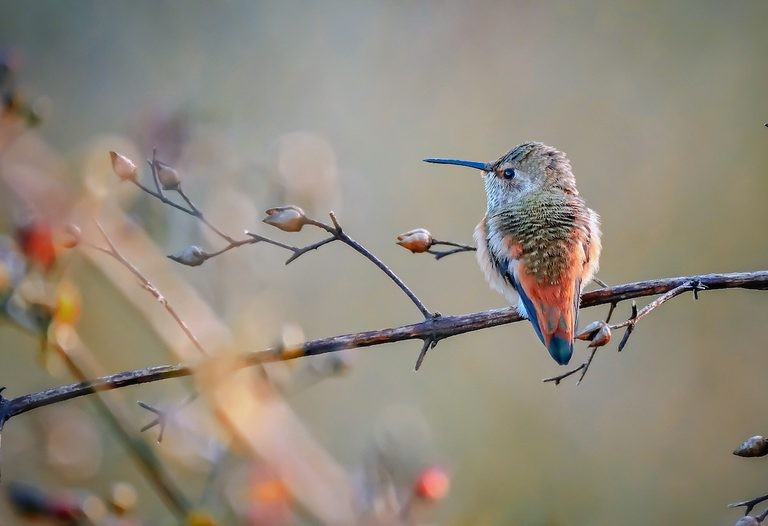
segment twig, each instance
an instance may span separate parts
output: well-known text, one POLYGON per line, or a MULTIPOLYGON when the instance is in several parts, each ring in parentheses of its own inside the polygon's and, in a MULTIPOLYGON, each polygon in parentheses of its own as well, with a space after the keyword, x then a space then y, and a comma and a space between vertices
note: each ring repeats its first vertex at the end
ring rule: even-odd
POLYGON ((577 386, 581 383, 585 376, 591 364, 598 349, 598 347, 593 347, 587 360, 577 367, 557 376, 549 377, 542 380, 544 382, 552 382, 556 385, 559 385, 561 381, 581 371, 581 375, 577 381, 577 386))
POLYGON ((174 407, 166 409, 161 409, 150 404, 141 401, 137 401, 137 405, 157 416, 139 430, 144 432, 156 426, 160 427, 156 441, 158 444, 162 442, 167 425, 173 414, 188 406, 199 397, 199 392, 195 391, 190 394, 174 407))
MULTIPOLYGON (((457 335, 521 321, 522 317, 512 308, 503 308, 455 316, 443 316, 408 325, 379 330, 355 333, 308 341, 298 349, 285 353, 281 347, 246 353, 238 366, 243 367, 356 348, 374 346, 408 340, 432 338, 444 339, 457 335)), ((31 410, 93 393, 98 390, 107 390, 172 378, 194 375, 195 369, 187 364, 157 366, 118 373, 84 382, 55 387, 6 400, 0 394, 0 417, 4 421, 31 410)), ((583 294, 581 304, 584 308, 669 292, 687 283, 697 282, 711 290, 740 288, 754 290, 768 290, 768 270, 751 272, 689 276, 630 283, 593 291, 583 294)))
POLYGON ((445 257, 453 254, 472 251, 477 251, 476 247, 468 245, 447 241, 433 240, 431 246, 432 248, 436 245, 455 247, 447 250, 436 250, 431 248, 426 251, 428 253, 434 255, 435 259, 439 260, 445 257))
POLYGON ((152 295, 165 309, 171 316, 199 352, 204 355, 209 355, 199 341, 194 335, 188 325, 183 320, 161 292, 126 258, 122 254, 116 247, 111 239, 102 226, 98 221, 94 221, 108 247, 106 248, 86 242, 85 246, 98 250, 112 257, 130 271, 139 281, 140 285, 152 295))
MULTIPOLYGON (((768 500, 768 494, 755 498, 743 501, 728 504, 727 508, 746 507, 744 515, 748 515, 753 509, 757 505, 768 500)), ((768 513, 768 510, 765 511, 768 513)))
POLYGON ((433 313, 428 310, 421 301, 410 289, 392 270, 373 254, 359 243, 353 239, 344 232, 337 219, 333 211, 329 214, 334 226, 332 227, 324 223, 313 220, 309 220, 309 224, 323 229, 340 241, 346 244, 362 255, 377 266, 381 270, 397 285, 416 306, 427 320, 439 317, 439 313, 433 313))
MULTIPOLYGON (((166 204, 198 219, 228 243, 224 248, 213 252, 200 251, 194 259, 189 262, 180 257, 172 256, 171 259, 183 264, 198 266, 207 260, 244 245, 265 242, 283 248, 293 253, 286 263, 290 263, 305 253, 337 240, 342 242, 349 246, 372 262, 390 278, 408 297, 416 306, 427 320, 440 314, 430 312, 423 303, 391 269, 372 253, 344 232, 334 212, 330 212, 332 226, 313 219, 307 218, 305 223, 322 229, 329 233, 331 237, 301 248, 285 244, 262 235, 246 232, 250 239, 236 240, 223 232, 208 221, 200 210, 184 192, 180 185, 175 189, 188 206, 182 206, 166 197, 161 185, 159 174, 159 168, 160 164, 156 157, 157 152, 155 148, 152 160, 146 160, 150 167, 156 190, 148 188, 135 178, 130 180, 141 190, 166 204)), ((474 250, 474 247, 448 242, 440 242, 444 244, 457 247, 456 251, 474 250)))
MULTIPOLYGON (((144 441, 132 434, 128 424, 115 406, 100 396, 96 396, 92 399, 99 412, 143 469, 148 478, 168 504, 171 510, 180 518, 186 517, 191 509, 191 505, 169 476, 160 460, 144 441)), ((54 348, 62 358, 73 376, 83 381, 87 378, 85 371, 63 347, 54 344, 54 348)))
MULTIPOLYGON (((630 316, 626 321, 608 326, 611 331, 617 330, 626 327, 626 330, 618 346, 618 353, 623 350, 638 321, 649 314, 664 303, 675 297, 688 291, 693 291, 698 300, 698 292, 709 288, 699 280, 693 278, 668 291, 654 300, 638 311, 637 307, 634 301, 632 303, 632 311, 630 316)), ((587 360, 575 368, 559 375, 543 379, 543 382, 552 382, 556 385, 559 385, 561 381, 580 371, 582 372, 576 384, 580 384, 587 372, 593 360, 598 347, 594 347, 591 352, 587 360)), ((606 321, 607 324, 615 307, 616 302, 612 302, 606 321)))
POLYGON ((437 346, 438 340, 433 338, 425 338, 420 352, 417 359, 414 369, 416 371, 418 371, 425 357, 428 350, 437 346))

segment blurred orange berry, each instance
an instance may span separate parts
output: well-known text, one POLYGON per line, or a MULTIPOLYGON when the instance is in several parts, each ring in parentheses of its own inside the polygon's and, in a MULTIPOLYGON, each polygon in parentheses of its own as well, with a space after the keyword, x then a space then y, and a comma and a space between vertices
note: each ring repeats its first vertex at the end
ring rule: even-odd
POLYGON ((442 468, 435 466, 424 468, 418 476, 414 488, 414 494, 418 497, 425 500, 434 501, 440 500, 445 497, 449 490, 450 486, 450 479, 447 473, 442 468))
POLYGON ((265 480, 254 485, 252 489, 252 495, 253 500, 263 502, 280 502, 285 501, 288 497, 288 493, 283 483, 277 479, 265 480))
POLYGON ((22 252, 30 263, 40 266, 45 270, 49 270, 56 262, 56 252, 53 241, 52 231, 49 224, 43 221, 33 221, 17 226, 15 234, 16 240, 22 252))

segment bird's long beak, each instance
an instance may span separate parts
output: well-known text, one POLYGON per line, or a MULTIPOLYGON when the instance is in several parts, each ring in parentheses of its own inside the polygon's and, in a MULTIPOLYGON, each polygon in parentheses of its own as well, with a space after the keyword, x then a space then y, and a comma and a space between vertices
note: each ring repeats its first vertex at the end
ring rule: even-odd
POLYGON ((425 162, 439 164, 443 164, 463 166, 478 169, 486 172, 492 170, 490 163, 479 162, 473 161, 454 159, 438 158, 428 158, 423 160, 425 162))

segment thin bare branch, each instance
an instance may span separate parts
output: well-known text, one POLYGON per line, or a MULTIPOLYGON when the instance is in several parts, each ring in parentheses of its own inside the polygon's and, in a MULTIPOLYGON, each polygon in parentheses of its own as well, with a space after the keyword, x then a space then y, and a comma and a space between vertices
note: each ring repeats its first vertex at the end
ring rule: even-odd
MULTIPOLYGON (((434 338, 443 339, 462 334, 520 321, 522 317, 510 307, 461 315, 435 317, 418 323, 391 328, 355 333, 307 341, 301 348, 285 352, 280 347, 244 354, 240 367, 317 355, 349 349, 374 346, 408 340, 434 338)), ((118 373, 84 382, 56 387, 7 400, 0 395, 0 423, 31 410, 93 393, 98 390, 116 389, 132 385, 194 375, 194 367, 182 364, 157 366, 118 373)), ((692 281, 699 282, 710 290, 738 288, 756 290, 768 290, 768 270, 751 272, 702 275, 650 280, 613 286, 583 294, 581 306, 585 308, 647 296, 663 294, 692 281)))
POLYGON ((476 247, 464 244, 447 241, 433 240, 431 246, 426 252, 433 255, 437 261, 447 256, 464 252, 473 252, 477 250, 476 247), (445 250, 434 249, 435 246, 446 246, 453 248, 445 250))

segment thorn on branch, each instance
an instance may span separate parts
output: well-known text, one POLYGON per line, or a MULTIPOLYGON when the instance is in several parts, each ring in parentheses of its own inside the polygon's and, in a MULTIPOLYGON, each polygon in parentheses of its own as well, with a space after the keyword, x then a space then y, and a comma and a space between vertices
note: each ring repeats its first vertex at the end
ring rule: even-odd
MULTIPOLYGON (((418 371, 420 368, 428 350, 431 348, 434 349, 437 345, 439 340, 434 338, 429 337, 424 339, 423 344, 417 359, 414 369, 414 371, 418 371)), ((439 313, 436 315, 439 316, 439 313)))
MULTIPOLYGON (((754 507, 768 500, 768 494, 766 494, 755 498, 743 501, 728 504, 727 508, 745 507, 745 516, 750 514, 754 507)), ((765 519, 765 516, 768 510, 761 516, 763 517, 761 521, 765 519)))
POLYGON ((634 330, 636 321, 638 318, 638 311, 636 302, 633 299, 631 309, 631 315, 628 320, 629 322, 626 329, 624 334, 618 346, 618 352, 622 351, 627 343, 629 338, 631 334, 634 330))
POLYGON ((699 297, 698 293, 701 291, 707 290, 707 287, 699 280, 695 280, 697 281, 692 282, 692 288, 695 301, 699 299, 699 297))

